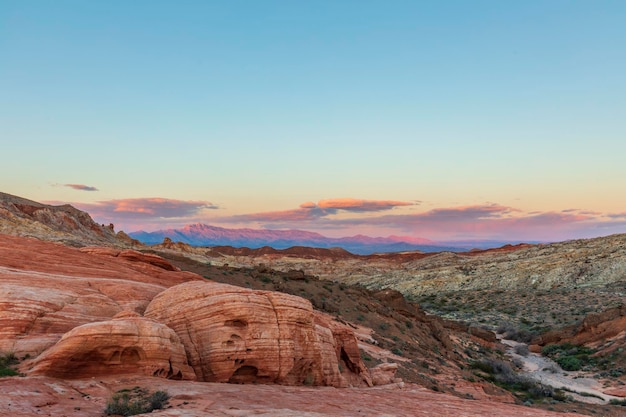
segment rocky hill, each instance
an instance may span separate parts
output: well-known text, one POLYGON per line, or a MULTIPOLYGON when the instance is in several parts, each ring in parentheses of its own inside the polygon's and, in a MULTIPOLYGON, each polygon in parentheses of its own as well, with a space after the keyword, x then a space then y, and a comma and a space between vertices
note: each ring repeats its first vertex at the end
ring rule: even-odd
POLYGON ((0 192, 0 234, 7 234, 17 236, 35 237, 43 240, 56 241, 72 246, 98 245, 111 245, 121 247, 129 247, 139 245, 139 242, 131 238, 122 231, 115 233, 113 224, 106 226, 95 223, 88 214, 69 205, 54 206, 43 204, 19 197, 0 192))
POLYGON ((293 253, 237 253, 231 250, 215 250, 204 253, 215 262, 232 265, 249 266, 264 264, 279 270, 301 269, 306 273, 324 278, 352 284, 356 283, 371 288, 393 288, 408 296, 418 296, 446 292, 495 289, 510 290, 548 290, 567 288, 601 287, 626 280, 626 233, 599 238, 576 240, 551 244, 506 246, 496 249, 458 253, 446 252, 428 254, 412 252, 357 257, 337 256, 328 253, 320 255, 304 251, 300 257, 293 253))

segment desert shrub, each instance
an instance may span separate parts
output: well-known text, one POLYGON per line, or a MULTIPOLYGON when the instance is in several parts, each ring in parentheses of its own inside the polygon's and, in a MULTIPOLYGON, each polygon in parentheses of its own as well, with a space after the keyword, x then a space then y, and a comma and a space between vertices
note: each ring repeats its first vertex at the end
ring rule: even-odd
POLYGON ((588 365, 593 365, 596 363, 596 359, 590 356, 594 351, 584 346, 580 346, 569 343, 563 344, 554 344, 545 346, 542 350, 542 354, 551 358, 563 369, 567 371, 577 371, 588 365))
POLYGON ((611 399, 609 403, 612 405, 626 406, 626 399, 618 400, 620 399, 611 399))
POLYGON ((139 414, 148 413, 154 410, 161 409, 166 405, 170 397, 168 393, 164 391, 156 391, 150 395, 144 390, 136 386, 133 390, 121 390, 117 392, 107 404, 105 411, 105 415, 114 415, 131 416, 139 414))
POLYGON ((504 335, 508 333, 516 331, 516 329, 511 323, 507 322, 501 322, 496 329, 496 333, 504 335))
POLYGON ((519 344, 521 345, 517 345, 514 350, 518 355, 524 356, 524 357, 529 355, 529 349, 527 345, 525 344, 519 344))
POLYGON ((19 362, 16 356, 12 353, 6 353, 0 355, 0 377, 15 376, 20 374, 12 367, 19 362))
POLYGON ((581 369, 582 365, 581 360, 574 356, 562 356, 558 358, 557 357, 556 361, 563 370, 570 371, 576 371, 581 369))
POLYGON ((524 375, 520 375, 515 372, 508 363, 500 360, 492 359, 486 359, 472 363, 471 367, 482 371, 487 374, 487 379, 499 386, 513 392, 519 397, 524 400, 532 400, 544 398, 551 398, 559 400, 559 395, 552 387, 542 384, 524 375))
POLYGON ((519 330, 512 324, 508 322, 501 322, 496 329, 496 333, 503 335, 504 339, 512 340, 523 343, 530 343, 533 338, 535 334, 527 330, 523 329, 519 330))
POLYGON ((401 356, 403 356, 403 351, 396 347, 394 347, 391 351, 394 355, 401 356))
POLYGON ((266 275, 261 275, 259 279, 262 282, 268 284, 266 283, 271 283, 272 281, 271 277, 270 277, 266 275))
POLYGON ((151 409, 150 411, 154 410, 163 409, 169 400, 170 397, 168 393, 164 391, 155 391, 148 399, 151 409))
POLYGON ((560 350, 560 345, 555 344, 551 344, 551 345, 544 346, 542 349, 542 355, 550 357, 554 355, 554 354, 560 350))

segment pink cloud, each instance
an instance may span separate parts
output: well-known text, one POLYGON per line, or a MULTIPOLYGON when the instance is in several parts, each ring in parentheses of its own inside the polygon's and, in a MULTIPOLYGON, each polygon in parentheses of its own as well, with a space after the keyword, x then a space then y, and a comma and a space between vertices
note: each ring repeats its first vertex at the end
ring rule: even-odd
POLYGON ((51 184, 54 186, 61 186, 70 188, 81 191, 99 191, 97 187, 81 184, 51 184))
MULTIPOLYGON (((318 204, 310 209, 311 204, 303 204, 300 209, 238 216, 225 221, 257 223, 258 226, 271 229, 290 228, 299 228, 336 234, 340 232, 344 235, 360 233, 364 230, 378 230, 387 233, 399 233, 436 240, 487 239, 510 240, 561 240, 579 237, 589 237, 606 234, 606 230, 625 231, 626 225, 594 212, 579 210, 567 210, 559 212, 539 212, 525 213, 518 209, 512 207, 491 203, 479 205, 438 208, 423 212, 404 212, 364 217, 355 212, 355 216, 338 218, 332 216, 318 204)), ((618 219, 626 219, 626 215, 611 215, 618 219)), ((340 204, 332 204, 334 210, 340 204)))
POLYGON ((239 215, 221 219, 222 221, 229 222, 294 222, 311 221, 335 214, 340 211, 360 213, 361 212, 374 212, 388 210, 401 206, 406 206, 415 205, 416 203, 398 201, 382 200, 366 200, 346 198, 342 199, 336 199, 322 200, 316 203, 309 201, 303 203, 296 209, 239 215))
POLYGON ((415 203, 399 201, 383 200, 367 200, 347 198, 343 198, 339 199, 334 199, 320 200, 317 205, 319 207, 325 209, 332 209, 360 212, 373 211, 381 211, 391 209, 395 207, 415 205, 415 203))
POLYGON ((208 209, 216 209, 218 207, 207 201, 194 201, 178 200, 162 198, 136 198, 132 199, 121 199, 102 201, 90 204, 84 203, 75 203, 76 207, 89 212, 94 217, 107 219, 109 221, 116 219, 148 219, 171 218, 183 218, 198 215, 201 210, 208 209))
POLYGON ((595 229, 602 225, 607 225, 606 221, 593 215, 550 212, 532 214, 523 213, 516 209, 495 204, 480 206, 442 208, 434 209, 426 212, 394 215, 387 215, 364 219, 343 219, 335 221, 335 226, 340 227, 365 225, 383 227, 390 229, 396 229, 408 234, 435 239, 471 239, 475 238, 494 239, 520 239, 537 240, 559 238, 572 238, 584 230, 595 229))
POLYGON ((88 212, 99 222, 116 224, 120 230, 156 230, 162 228, 176 227, 197 222, 222 225, 235 224, 246 227, 257 227, 269 229, 299 229, 319 232, 335 236, 345 236, 363 233, 378 236, 398 234, 443 241, 470 239, 553 241, 597 236, 626 231, 626 212, 605 214, 577 209, 546 212, 523 212, 516 208, 494 203, 477 205, 436 208, 424 211, 410 210, 407 206, 416 206, 416 203, 387 200, 330 199, 316 203, 308 201, 293 209, 229 216, 210 216, 209 212, 219 207, 207 201, 192 201, 161 198, 138 198, 101 201, 91 204, 76 203, 75 206, 88 212))

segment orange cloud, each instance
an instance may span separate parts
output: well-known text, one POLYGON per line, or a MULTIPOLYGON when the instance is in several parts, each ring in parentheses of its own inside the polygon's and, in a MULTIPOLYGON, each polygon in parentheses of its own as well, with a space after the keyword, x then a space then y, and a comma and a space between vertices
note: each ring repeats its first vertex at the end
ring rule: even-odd
POLYGON ((517 209, 495 204, 446 208, 438 208, 426 212, 372 217, 365 219, 354 218, 350 219, 338 219, 334 221, 335 228, 365 225, 390 229, 396 229, 412 235, 426 237, 432 239, 474 239, 478 237, 486 239, 526 239, 535 240, 548 239, 552 236, 559 235, 565 237, 572 236, 575 231, 607 224, 606 220, 597 217, 583 212, 573 213, 558 213, 554 212, 536 213, 523 213, 517 209))
MULTIPOLYGON (((314 206, 309 203, 301 205, 299 209, 237 216, 221 220, 225 222, 256 223, 261 227, 273 229, 296 228, 317 231, 344 231, 343 236, 358 233, 365 229, 385 231, 386 234, 399 233, 436 240, 451 240, 474 239, 552 241, 580 237, 591 237, 606 234, 608 229, 614 233, 626 230, 626 214, 603 215, 598 213, 581 210, 567 210, 560 212, 539 212, 525 213, 516 208, 492 203, 479 205, 438 208, 418 213, 399 212, 367 217, 357 216, 337 218, 329 215, 335 213, 339 204, 335 202, 328 204, 321 202, 314 206)), ((344 206, 352 207, 349 200, 344 206)), ((356 214, 359 210, 352 210, 356 214)))
POLYGON ((293 222, 310 221, 335 214, 339 211, 354 212, 372 212, 388 210, 398 206, 407 206, 417 204, 408 202, 384 200, 363 200, 357 199, 345 198, 343 199, 337 199, 321 200, 316 204, 310 201, 302 203, 298 209, 257 213, 233 216, 222 220, 226 222, 293 222))
POLYGON ((102 201, 92 204, 78 203, 74 204, 79 208, 88 211, 92 216, 109 220, 117 219, 140 219, 163 218, 183 218, 197 215, 201 210, 208 209, 217 209, 218 207, 207 201, 190 201, 161 198, 135 198, 133 199, 121 199, 102 201))
POLYGON ((387 200, 367 200, 347 198, 342 198, 340 199, 334 199, 320 200, 317 205, 321 208, 326 209, 332 209, 363 212, 368 211, 378 211, 387 210, 395 207, 415 205, 415 203, 387 200))

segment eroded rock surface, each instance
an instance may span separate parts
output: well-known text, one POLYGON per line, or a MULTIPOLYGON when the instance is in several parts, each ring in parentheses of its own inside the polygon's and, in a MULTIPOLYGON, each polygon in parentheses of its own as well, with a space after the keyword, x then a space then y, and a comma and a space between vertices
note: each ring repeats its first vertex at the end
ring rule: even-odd
POLYGON ((22 364, 21 370, 28 373, 66 378, 76 378, 114 374, 145 374, 169 378, 240 383, 265 383, 346 386, 371 385, 369 372, 361 360, 354 333, 347 327, 314 310, 310 302, 299 297, 270 291, 257 291, 209 281, 193 273, 182 272, 165 260, 155 255, 109 248, 89 248, 76 249, 32 239, 0 235, 0 351, 12 352, 19 357, 29 356, 33 359, 22 364))
POLYGON ((57 244, 32 239, 0 235, 0 319, 0 351, 12 352, 19 356, 27 355, 36 356, 56 343, 67 332, 78 326, 94 322, 109 320, 122 311, 127 310, 142 313, 154 296, 170 286, 191 280, 203 279, 195 274, 167 270, 154 264, 84 252, 57 244))
POLYGON ((419 386, 408 384, 403 387, 391 386, 368 388, 336 389, 329 387, 301 387, 253 384, 241 385, 180 381, 142 377, 88 379, 84 380, 62 380, 42 378, 22 378, 19 384, 11 378, 0 379, 0 390, 3 396, 0 402, 0 414, 15 417, 31 417, 36 415, 90 417, 102 415, 102 411, 111 395, 118 390, 137 386, 166 391, 171 395, 170 408, 154 412, 148 415, 187 417, 236 417, 249 416, 272 417, 379 417, 383 416, 446 417, 573 417, 582 415, 578 406, 573 404, 569 409, 579 412, 562 413, 518 405, 479 400, 465 399, 431 391, 419 386))
POLYGON ((361 376, 361 384, 370 384, 369 377, 359 357, 355 337, 352 333, 353 346, 344 340, 348 336, 342 335, 336 339, 331 326, 321 320, 317 320, 310 302, 299 297, 268 291, 254 291, 228 285, 209 282, 189 282, 169 289, 156 296, 146 310, 145 315, 167 325, 176 331, 186 348, 190 363, 201 380, 213 382, 255 382, 341 386, 346 384, 339 369, 340 360, 353 373, 361 376))
POLYGON ((99 375, 138 374, 162 377, 170 379, 196 379, 193 369, 188 365, 184 347, 173 330, 162 324, 130 312, 123 312, 112 320, 90 323, 77 327, 63 335, 60 341, 35 359, 31 374, 70 379, 99 375))

